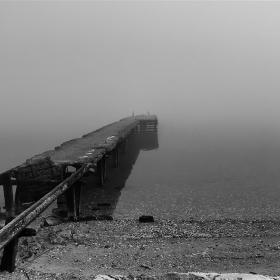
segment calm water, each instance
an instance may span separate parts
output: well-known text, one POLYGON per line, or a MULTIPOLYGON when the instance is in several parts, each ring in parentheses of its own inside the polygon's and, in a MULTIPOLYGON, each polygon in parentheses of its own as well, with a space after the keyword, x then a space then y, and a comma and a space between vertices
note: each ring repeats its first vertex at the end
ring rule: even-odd
MULTIPOLYGON (((119 184, 116 179, 108 179, 107 188, 98 191, 98 195, 91 199, 90 205, 95 205, 100 201, 109 201, 115 206, 107 211, 116 218, 136 218, 144 214, 150 214, 159 218, 192 219, 217 219, 230 218, 251 219, 278 218, 280 213, 279 201, 280 197, 280 142, 277 135, 272 133, 268 129, 244 126, 211 126, 205 127, 191 127, 187 129, 177 128, 172 129, 159 125, 159 149, 150 151, 140 151, 131 173, 120 192, 115 194, 114 187, 119 184)), ((119 171, 121 175, 121 166, 119 171)))
POLYGON ((280 140, 278 134, 270 129, 254 127, 243 125, 231 125, 227 126, 216 124, 204 126, 178 127, 170 127, 159 124, 159 146, 157 150, 135 152, 131 149, 127 155, 121 157, 119 169, 112 169, 108 159, 108 180, 105 188, 94 188, 94 178, 89 178, 87 185, 82 188, 82 208, 84 213, 97 215, 106 213, 112 215, 117 219, 135 219, 144 214, 151 214, 157 218, 194 219, 218 219, 229 218, 252 219, 272 218, 277 219, 280 215, 280 171, 280 140), (98 208, 98 203, 108 203, 112 206, 98 208))

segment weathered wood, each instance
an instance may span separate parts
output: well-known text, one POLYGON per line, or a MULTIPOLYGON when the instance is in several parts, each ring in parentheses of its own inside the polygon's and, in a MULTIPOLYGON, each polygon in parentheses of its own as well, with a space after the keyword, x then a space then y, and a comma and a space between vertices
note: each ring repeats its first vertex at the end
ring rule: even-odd
POLYGON ((76 207, 75 202, 74 189, 73 184, 66 192, 66 199, 67 215, 68 221, 75 221, 77 220, 75 208, 76 207))
MULTIPOLYGON (((4 194, 5 199, 6 215, 6 220, 5 224, 7 224, 14 219, 15 215, 14 199, 12 186, 11 177, 9 173, 6 173, 1 176, 2 178, 4 194)), ((2 271, 7 270, 5 271, 13 272, 15 268, 15 264, 18 245, 18 239, 16 236, 14 239, 10 241, 4 249, 3 255, 1 261, 0 270, 2 271)))
POLYGON ((10 173, 6 173, 1 176, 2 177, 4 196, 5 200, 6 214, 6 218, 13 218, 15 215, 14 198, 12 185, 10 173))
POLYGON ((77 219, 78 221, 80 218, 80 204, 81 198, 80 200, 81 192, 81 184, 76 184, 75 182, 75 189, 74 187, 75 193, 75 208, 77 219))
POLYGON ((1 261, 0 270, 3 271, 7 271, 11 273, 14 272, 15 268, 16 258, 18 246, 18 242, 19 238, 17 237, 15 237, 6 245, 4 249, 3 254, 1 261))
POLYGON ((61 183, 46 195, 23 212, 19 215, 13 220, 0 230, 0 249, 4 247, 7 243, 15 237, 41 213, 49 206, 75 182, 80 178, 92 167, 92 162, 87 164, 83 165, 80 169, 75 172, 68 178, 61 183))
POLYGON ((15 195, 15 213, 18 214, 21 212, 22 206, 21 198, 20 197, 23 190, 23 188, 24 186, 19 183, 17 183, 15 195))

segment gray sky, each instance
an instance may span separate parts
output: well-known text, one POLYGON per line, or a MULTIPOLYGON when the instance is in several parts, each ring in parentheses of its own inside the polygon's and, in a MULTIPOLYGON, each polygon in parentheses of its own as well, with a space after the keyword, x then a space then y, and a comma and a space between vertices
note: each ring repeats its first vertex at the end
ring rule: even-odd
POLYGON ((212 120, 217 121, 222 120, 260 124, 279 123, 280 110, 280 31, 279 2, 172 2, 0 2, 0 64, 0 123, 1 133, 10 137, 19 134, 43 134, 54 139, 53 135, 64 134, 66 139, 91 131, 101 126, 132 114, 132 110, 137 114, 146 113, 157 114, 161 123, 170 123, 184 119, 187 124, 212 120))

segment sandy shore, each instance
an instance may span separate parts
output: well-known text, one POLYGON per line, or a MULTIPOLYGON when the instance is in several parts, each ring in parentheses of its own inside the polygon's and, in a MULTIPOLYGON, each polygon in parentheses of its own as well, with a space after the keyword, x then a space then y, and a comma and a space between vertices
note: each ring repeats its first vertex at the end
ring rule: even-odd
POLYGON ((196 271, 208 273, 248 273, 252 275, 260 274, 274 276, 280 275, 280 223, 272 220, 268 221, 238 221, 234 220, 212 221, 183 221, 157 220, 153 223, 140 223, 135 220, 100 221, 96 220, 76 223, 63 223, 56 226, 41 227, 35 237, 21 238, 19 248, 16 271, 12 274, 0 273, 0 279, 92 279, 97 275, 103 274, 108 275, 120 275, 133 277, 161 275, 174 271, 181 273, 196 271))

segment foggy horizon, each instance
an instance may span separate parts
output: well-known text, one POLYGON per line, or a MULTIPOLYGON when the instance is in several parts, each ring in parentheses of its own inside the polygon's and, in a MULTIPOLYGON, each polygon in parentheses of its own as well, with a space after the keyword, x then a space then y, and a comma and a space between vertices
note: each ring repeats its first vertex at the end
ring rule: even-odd
POLYGON ((267 139, 275 145, 279 141, 280 131, 278 126, 280 97, 279 92, 279 55, 280 43, 278 28, 280 21, 277 11, 280 3, 275 2, 155 2, 0 2, 1 66, 0 84, 1 96, 0 123, 1 135, 2 171, 9 166, 20 163, 29 157, 53 148, 63 142, 83 135, 122 118, 135 114, 157 114, 159 121, 159 129, 205 130, 209 132, 219 130, 226 134, 231 130, 241 134, 251 133, 267 139))

